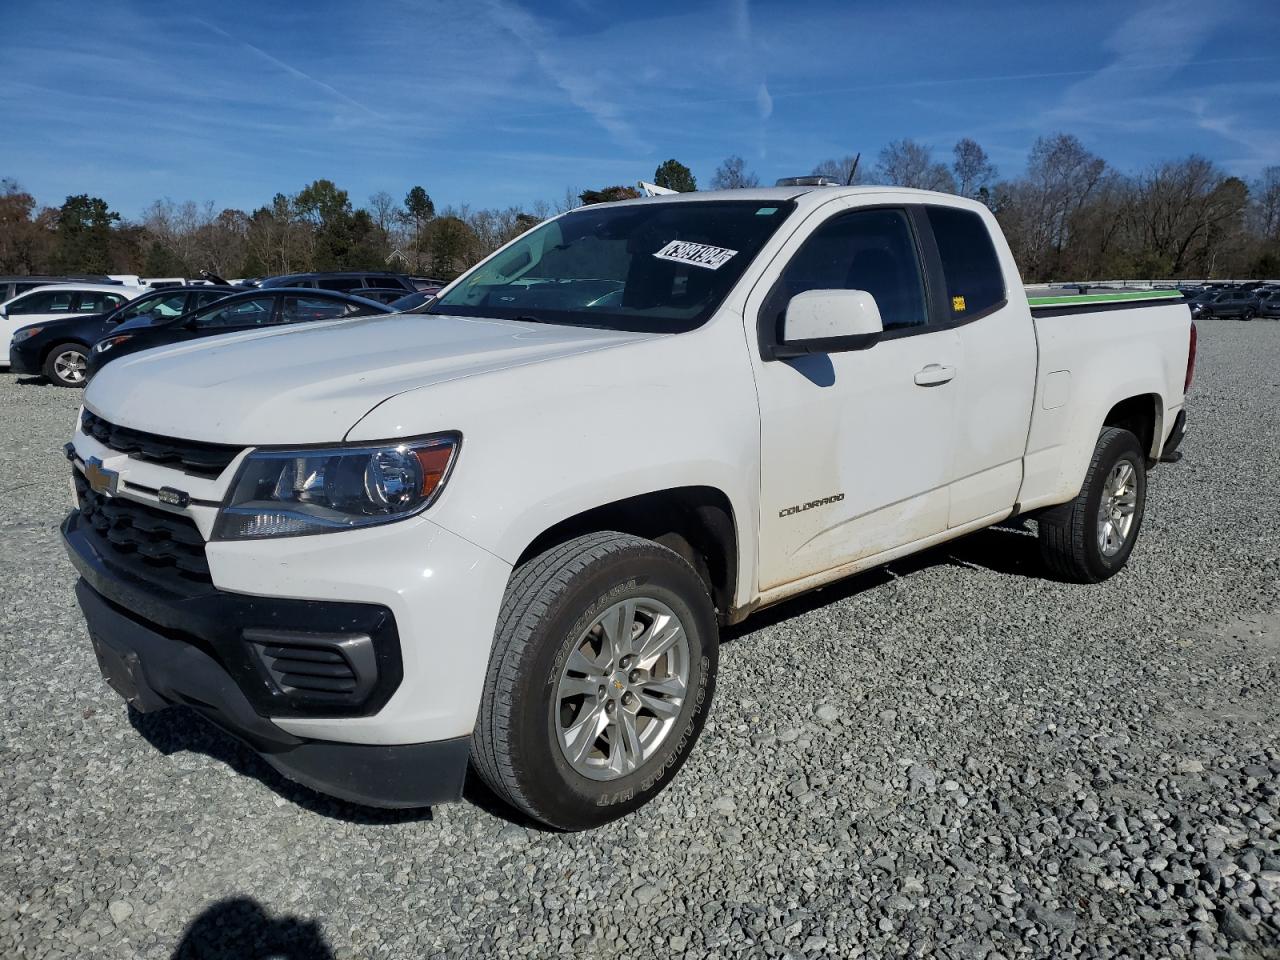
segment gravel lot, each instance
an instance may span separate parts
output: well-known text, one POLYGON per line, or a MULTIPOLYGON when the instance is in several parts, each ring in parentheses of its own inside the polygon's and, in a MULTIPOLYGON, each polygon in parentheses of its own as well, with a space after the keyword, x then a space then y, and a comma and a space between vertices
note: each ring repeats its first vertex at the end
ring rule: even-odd
POLYGON ((1143 534, 1128 571, 1102 586, 1068 586, 1042 580, 1028 530, 990 531, 759 615, 728 638, 712 724, 675 784, 639 815, 590 834, 553 835, 512 822, 485 796, 430 812, 388 815, 343 805, 288 784, 228 738, 178 710, 133 719, 99 676, 71 592, 73 578, 55 529, 69 502, 62 448, 78 405, 78 394, 0 375, 3 457, 0 577, 0 956, 214 956, 963 957, 1068 956, 1280 958, 1280 323, 1205 321, 1184 463, 1155 471, 1143 534))

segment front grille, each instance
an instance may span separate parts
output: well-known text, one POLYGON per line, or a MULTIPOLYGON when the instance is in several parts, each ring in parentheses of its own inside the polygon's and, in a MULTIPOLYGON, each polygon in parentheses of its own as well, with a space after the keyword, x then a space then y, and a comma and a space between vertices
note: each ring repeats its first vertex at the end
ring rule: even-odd
POLYGON ((143 432, 112 424, 85 409, 81 421, 82 430, 113 450, 127 454, 133 458, 175 466, 187 473, 209 478, 217 477, 241 451, 241 447, 175 439, 143 432))
POLYGON ((365 698, 377 679, 377 660, 371 636, 363 634, 322 634, 293 631, 246 629, 243 637, 252 645, 276 688, 283 694, 308 702, 358 703, 365 698))
POLYGON ((123 498, 103 496, 92 491, 79 470, 74 470, 74 477, 80 504, 80 516, 86 529, 91 529, 104 547, 127 565, 136 567, 144 576, 149 572, 170 572, 193 581, 212 582, 204 550, 204 539, 191 519, 123 498))

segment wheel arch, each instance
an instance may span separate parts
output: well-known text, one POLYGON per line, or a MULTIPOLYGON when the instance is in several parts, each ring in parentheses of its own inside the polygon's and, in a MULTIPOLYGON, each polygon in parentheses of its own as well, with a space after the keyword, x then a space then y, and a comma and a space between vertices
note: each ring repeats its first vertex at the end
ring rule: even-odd
POLYGON ((1101 428, 1116 427, 1128 430, 1137 437, 1142 448, 1150 459, 1158 458, 1163 437, 1163 402, 1161 396, 1155 393, 1146 393, 1128 397, 1115 403, 1104 417, 1101 428))
POLYGON ((583 534, 605 530, 615 530, 661 543, 685 558, 705 580, 721 622, 734 622, 741 606, 737 599, 740 556, 739 528, 730 498, 721 490, 710 486, 686 486, 647 492, 589 508, 561 520, 544 529, 525 546, 516 562, 516 566, 554 546, 583 534))

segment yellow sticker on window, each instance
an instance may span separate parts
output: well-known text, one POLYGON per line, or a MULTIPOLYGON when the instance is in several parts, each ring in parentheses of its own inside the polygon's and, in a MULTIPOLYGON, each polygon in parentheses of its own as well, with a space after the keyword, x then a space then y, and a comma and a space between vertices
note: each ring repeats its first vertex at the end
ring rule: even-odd
POLYGON ((964 296, 954 296, 952 299, 953 312, 963 312, 966 308, 966 301, 964 296))

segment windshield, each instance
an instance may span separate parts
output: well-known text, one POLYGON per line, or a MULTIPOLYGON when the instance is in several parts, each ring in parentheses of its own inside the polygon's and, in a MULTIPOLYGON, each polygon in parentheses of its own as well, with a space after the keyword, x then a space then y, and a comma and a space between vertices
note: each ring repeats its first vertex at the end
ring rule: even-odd
POLYGON ((168 319, 179 315, 184 312, 187 294, 183 291, 178 293, 157 293, 141 297, 115 315, 116 321, 125 321, 149 314, 154 314, 159 319, 168 319))
POLYGON ((685 332, 708 320, 770 236, 795 207, 791 202, 711 201, 684 201, 581 209, 536 228, 470 274, 428 308, 427 313, 493 317, 643 332, 685 332))

